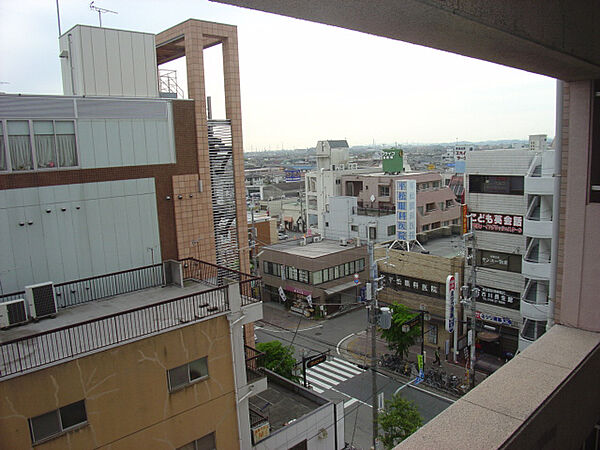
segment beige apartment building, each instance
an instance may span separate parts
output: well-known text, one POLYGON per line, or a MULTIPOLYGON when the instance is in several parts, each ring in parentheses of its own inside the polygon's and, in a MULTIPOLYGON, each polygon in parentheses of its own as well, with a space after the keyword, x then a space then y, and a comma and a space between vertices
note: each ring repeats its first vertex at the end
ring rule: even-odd
POLYGON ((395 179, 416 180, 417 192, 417 233, 439 228, 445 226, 456 225, 460 224, 460 206, 456 201, 454 193, 443 183, 441 174, 435 172, 411 172, 400 175, 396 175, 380 173, 349 175, 342 175, 342 195, 356 197, 358 209, 370 210, 389 211, 390 215, 395 213, 395 179))

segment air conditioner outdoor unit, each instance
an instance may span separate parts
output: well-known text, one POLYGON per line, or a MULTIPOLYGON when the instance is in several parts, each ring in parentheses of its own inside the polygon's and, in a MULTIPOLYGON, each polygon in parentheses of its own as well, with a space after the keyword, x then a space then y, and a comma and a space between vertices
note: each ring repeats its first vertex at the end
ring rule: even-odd
POLYGON ((57 307, 53 284, 52 281, 38 284, 25 287, 25 298, 28 308, 30 317, 35 320, 44 317, 57 315, 57 307))
POLYGON ((340 246, 347 246, 348 244, 346 239, 345 238, 341 238, 340 241, 340 246))
POLYGON ((18 299, 0 303, 0 328, 5 328, 24 323, 28 321, 26 308, 24 299, 18 299))
POLYGON ((313 242, 321 242, 323 238, 320 236, 316 236, 313 238, 313 242))

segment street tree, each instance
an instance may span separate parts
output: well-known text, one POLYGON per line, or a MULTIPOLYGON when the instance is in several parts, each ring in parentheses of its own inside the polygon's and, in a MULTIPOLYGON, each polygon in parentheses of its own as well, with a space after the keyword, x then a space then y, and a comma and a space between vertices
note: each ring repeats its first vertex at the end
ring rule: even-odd
POLYGON ((394 351, 396 355, 407 358, 410 346, 414 345, 418 336, 420 336, 420 326, 414 325, 406 332, 402 332, 402 325, 414 319, 418 314, 413 313, 404 305, 398 303, 391 306, 392 312, 391 328, 382 330, 381 336, 387 341, 389 347, 394 351))
POLYGON ((417 430, 423 424, 423 420, 419 412, 413 403, 403 398, 398 393, 389 400, 385 402, 385 410, 378 415, 378 422, 383 432, 378 436, 387 450, 391 449, 401 442, 417 430))
POLYGON ((280 341, 274 340, 269 342, 257 343, 256 346, 257 350, 265 354, 259 357, 259 364, 268 369, 280 375, 293 381, 297 382, 300 379, 294 373, 294 367, 296 363, 296 359, 294 357, 294 347, 290 346, 284 346, 280 341))

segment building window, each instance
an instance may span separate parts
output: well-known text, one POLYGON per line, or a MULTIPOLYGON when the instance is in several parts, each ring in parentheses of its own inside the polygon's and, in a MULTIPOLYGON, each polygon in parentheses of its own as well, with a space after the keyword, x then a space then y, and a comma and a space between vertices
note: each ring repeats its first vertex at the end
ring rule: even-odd
POLYGON ((452 224, 457 225, 458 223, 458 219, 453 219, 451 222, 452 224))
POLYGON ((329 227, 329 223, 327 222, 325 222, 325 227, 329 227))
POLYGON ((177 448, 177 450, 216 450, 216 446, 215 433, 213 432, 208 434, 201 438, 187 444, 181 447, 177 448))
POLYGON ((169 391, 173 392, 198 381, 208 378, 207 356, 175 368, 167 370, 168 385, 169 391))
POLYGON ((449 226, 449 221, 443 221, 442 224, 442 226, 449 226))
POLYGON ((336 185, 340 185, 341 183, 341 179, 336 179, 335 182, 336 185))
POLYGON ((308 285, 309 279, 309 273, 307 270, 299 269, 298 272, 298 281, 303 283, 307 283, 308 285))
POLYGON ((524 176, 498 176, 476 175, 469 175, 469 192, 472 193, 498 194, 511 195, 523 195, 524 191, 524 176))
POLYGON ((392 225, 387 227, 387 235, 390 236, 395 235, 396 231, 396 226, 394 225, 392 225))
POLYGON ((390 194, 390 189, 389 185, 380 185, 379 188, 379 196, 389 196, 390 194))
POLYGON ((48 439, 54 437, 83 425, 87 423, 87 417, 84 399, 52 411, 33 418, 29 418, 29 423, 32 440, 34 444, 48 439))
POLYGON ((441 225, 440 222, 436 222, 431 224, 431 228, 432 230, 435 229, 440 228, 441 225))
POLYGON ((446 208, 448 208, 452 207, 454 202, 450 199, 451 200, 446 200, 445 204, 446 208))
POLYGON ((279 264, 267 261, 263 261, 263 274, 267 274, 276 276, 280 277, 281 275, 281 265, 279 264))
POLYGON ((433 183, 432 181, 432 186, 434 189, 438 189, 440 186, 440 182, 438 181, 434 181, 433 183))
POLYGON ((358 226, 356 225, 351 225, 351 231, 356 232, 358 232, 358 226))
POLYGON ((426 204, 426 212, 428 213, 434 211, 436 208, 435 202, 431 202, 426 204))
POLYGON ((286 266, 286 277, 288 280, 292 280, 297 281, 298 279, 298 269, 297 269, 294 267, 286 266))
POLYGON ((6 150, 4 140, 4 127, 2 122, 0 122, 0 171, 3 171, 7 169, 6 158, 6 150))
POLYGON ((377 239, 377 235, 376 228, 374 227, 369 227, 369 239, 373 240, 377 239))
POLYGON ((429 330, 427 334, 429 344, 437 344, 438 342, 438 327, 437 325, 433 325, 429 323, 429 330))
POLYGON ((8 121, 7 124, 8 144, 12 168, 14 171, 27 170, 33 170, 32 150, 30 137, 29 122, 27 121, 8 121))

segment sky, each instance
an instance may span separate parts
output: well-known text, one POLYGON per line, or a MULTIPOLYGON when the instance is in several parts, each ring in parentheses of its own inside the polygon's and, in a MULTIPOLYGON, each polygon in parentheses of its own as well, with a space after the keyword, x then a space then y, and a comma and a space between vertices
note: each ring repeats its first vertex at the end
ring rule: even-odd
MULTIPOLYGON (((107 27, 157 33, 190 18, 233 24, 238 27, 244 151, 276 150, 313 147, 321 139, 347 139, 350 145, 428 143, 509 139, 526 139, 530 133, 554 136, 556 82, 551 78, 424 47, 343 29, 200 0, 153 0, 139 1, 97 0, 94 5, 119 12, 102 16, 103 26, 107 27)), ((58 51, 58 30, 55 0, 0 0, 0 91, 10 93, 62 94, 58 51)), ((213 118, 224 118, 222 66, 219 46, 205 51, 207 93, 213 98, 213 118)), ((98 25, 98 14, 90 10, 88 0, 59 0, 62 33, 77 24, 98 25)), ((178 83, 185 84, 182 61, 170 66, 178 70, 178 83)))

